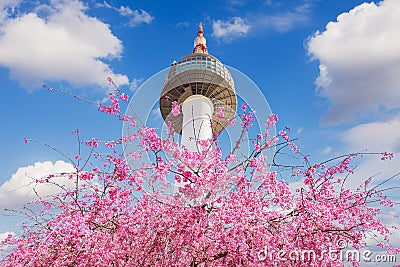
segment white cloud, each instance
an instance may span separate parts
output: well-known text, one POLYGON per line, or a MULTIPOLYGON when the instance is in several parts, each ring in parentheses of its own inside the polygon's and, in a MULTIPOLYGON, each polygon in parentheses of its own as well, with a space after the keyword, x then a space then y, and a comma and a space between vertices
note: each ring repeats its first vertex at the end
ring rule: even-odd
POLYGON ((327 147, 323 149, 322 153, 325 154, 330 154, 332 152, 333 148, 331 147, 327 147))
POLYGON ((212 26, 213 30, 212 34, 214 37, 223 39, 228 41, 233 39, 239 37, 247 35, 251 28, 251 25, 243 19, 239 17, 234 17, 225 21, 219 20, 214 21, 212 26))
POLYGON ((144 10, 134 10, 133 13, 132 17, 130 20, 130 26, 134 27, 143 23, 149 24, 153 21, 154 17, 144 10))
POLYGON ((37 87, 41 82, 50 81, 65 81, 77 86, 92 84, 104 85, 107 77, 111 76, 116 83, 121 85, 129 83, 127 76, 113 73, 109 65, 101 60, 120 58, 123 47, 121 41, 113 35, 108 25, 93 17, 88 16, 85 12, 86 8, 82 3, 76 0, 68 0, 55 3, 52 7, 45 7, 49 14, 42 18, 34 12, 22 14, 14 18, 6 18, 0 29, 0 65, 10 69, 11 76, 25 86, 29 88, 37 87))
MULTIPOLYGON (((33 179, 39 179, 51 174, 56 174, 74 172, 75 170, 72 164, 62 161, 58 161, 54 163, 48 161, 44 162, 37 162, 32 165, 21 167, 14 173, 10 179, 3 183, 0 187, 0 208, 12 208, 30 201, 36 198, 36 195, 33 189, 33 187, 40 196, 44 196, 58 192, 60 189, 56 186, 40 183, 36 184, 33 179)), ((61 185, 72 186, 73 183, 66 177, 60 177, 52 177, 52 181, 56 182, 61 185)))
POLYGON ((350 120, 360 116, 364 117, 377 114, 382 111, 390 111, 400 109, 400 80, 399 76, 400 70, 400 33, 399 29, 400 21, 400 0, 386 0, 375 4, 374 2, 361 4, 348 12, 338 16, 336 22, 329 22, 324 32, 318 32, 308 40, 308 53, 320 62, 320 74, 315 83, 320 89, 319 94, 330 102, 330 106, 322 121, 328 124, 335 124, 350 120))
POLYGON ((101 4, 96 4, 96 7, 99 7, 108 8, 116 11, 122 16, 129 18, 129 26, 134 27, 138 26, 141 24, 149 24, 154 20, 154 16, 151 15, 146 11, 142 9, 138 10, 133 10, 128 6, 120 6, 119 8, 112 6, 108 3, 105 1, 101 4))
POLYGON ((0 233, 0 241, 4 240, 5 239, 10 235, 15 236, 15 233, 11 231, 7 231, 3 233, 0 233))
POLYGON ((175 25, 175 27, 179 28, 182 27, 186 27, 184 28, 189 27, 189 22, 187 21, 183 21, 185 22, 180 22, 175 25))
POLYGON ((108 95, 107 97, 103 97, 103 98, 97 101, 96 102, 100 104, 104 104, 109 102, 110 101, 110 97, 108 95))
POLYGON ((130 89, 133 93, 138 87, 139 89, 139 87, 144 80, 143 78, 134 78, 131 83, 130 85, 130 89))
POLYGON ((103 3, 99 3, 97 2, 95 3, 95 7, 100 8, 110 8, 111 10, 112 6, 106 1, 103 1, 103 3))
MULTIPOLYGON (((260 12, 249 13, 244 17, 235 17, 225 20, 217 20, 213 22, 213 31, 212 35, 226 41, 230 41, 238 37, 247 36, 250 32, 264 32, 267 30, 271 30, 283 33, 294 29, 300 25, 306 24, 309 20, 313 5, 307 2, 289 9, 288 11, 278 12, 271 15, 260 12)), ((281 6, 276 4, 271 1, 267 1, 263 4, 271 6, 281 6)))
POLYGON ((19 5, 22 0, 2 0, 0 3, 0 8, 1 10, 8 9, 8 8, 13 9, 17 6, 19 5))
POLYGON ((304 5, 297 6, 294 10, 274 15, 266 15, 254 16, 255 21, 254 24, 258 24, 262 28, 271 28, 276 31, 281 32, 286 32, 291 30, 295 28, 298 24, 302 24, 306 23, 309 19, 309 17, 311 6, 310 4, 302 4, 304 5))
POLYGON ((147 11, 140 9, 142 10, 132 10, 130 7, 126 6, 121 6, 118 10, 119 14, 123 16, 127 17, 130 19, 129 24, 131 27, 135 27, 139 25, 144 23, 146 24, 150 24, 154 19, 154 17, 150 15, 147 11))
POLYGON ((0 3, 0 25, 1 25, 10 13, 14 13, 15 7, 17 7, 20 3, 23 0, 2 0, 0 3))
POLYGON ((119 7, 118 11, 121 16, 129 16, 133 14, 133 11, 129 8, 131 7, 125 6, 120 6, 120 9, 119 7))
POLYGON ((395 119, 385 122, 377 122, 362 124, 356 126, 346 131, 343 135, 343 139, 346 143, 349 150, 354 151, 359 151, 367 149, 370 151, 385 151, 400 152, 400 120, 395 119))

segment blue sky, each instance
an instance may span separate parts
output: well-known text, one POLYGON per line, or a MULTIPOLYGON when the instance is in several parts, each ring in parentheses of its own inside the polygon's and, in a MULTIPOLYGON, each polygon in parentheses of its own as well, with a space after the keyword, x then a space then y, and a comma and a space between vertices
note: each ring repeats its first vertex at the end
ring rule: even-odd
MULTIPOLYGON (((41 88, 43 83, 95 101, 104 100, 109 89, 106 78, 110 76, 131 96, 140 84, 153 75, 191 52, 199 21, 203 22, 209 52, 224 63, 243 72, 256 83, 268 101, 273 112, 279 115, 278 129, 289 125, 303 152, 312 155, 312 159, 323 160, 344 153, 365 150, 398 152, 400 148, 400 49, 400 15, 400 2, 396 0, 373 1, 366 3, 356 0, 307 0, 285 1, 281 0, 175 1, 80 1, 76 0, 54 1, 38 1, 3 0, 0 4, 0 90, 3 96, 0 111, 2 150, 0 157, 0 207, 14 206, 30 196, 27 192, 9 191, 21 185, 24 175, 57 170, 56 160, 66 160, 51 150, 36 144, 24 144, 24 138, 38 139, 50 144, 71 155, 76 154, 77 144, 71 132, 79 128, 85 140, 97 135, 103 139, 116 138, 121 134, 122 124, 96 111, 95 106, 55 93, 51 93, 41 88)), ((364 162, 359 167, 361 174, 368 176, 382 172, 382 179, 399 171, 400 161, 395 159, 387 164, 364 162)), ((0 224, 0 233, 15 231, 12 218, 4 218, 0 224)))

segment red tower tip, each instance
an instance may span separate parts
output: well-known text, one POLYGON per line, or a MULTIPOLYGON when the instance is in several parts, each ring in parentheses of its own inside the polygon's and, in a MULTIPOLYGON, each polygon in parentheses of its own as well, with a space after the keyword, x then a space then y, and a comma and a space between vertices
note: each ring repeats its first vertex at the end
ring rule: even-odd
POLYGON ((206 45, 206 39, 204 36, 202 23, 201 21, 198 28, 198 32, 197 36, 194 41, 194 46, 193 53, 201 53, 208 54, 207 48, 206 45))

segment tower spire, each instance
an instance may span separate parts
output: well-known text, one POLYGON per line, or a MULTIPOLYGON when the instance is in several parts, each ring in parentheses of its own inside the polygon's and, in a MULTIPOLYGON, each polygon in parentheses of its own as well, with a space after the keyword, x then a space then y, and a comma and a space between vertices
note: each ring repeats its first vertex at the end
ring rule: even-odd
POLYGON ((197 36, 194 41, 194 46, 193 53, 199 53, 208 54, 207 48, 206 45, 206 39, 204 36, 204 35, 202 23, 201 21, 198 28, 198 32, 197 36))

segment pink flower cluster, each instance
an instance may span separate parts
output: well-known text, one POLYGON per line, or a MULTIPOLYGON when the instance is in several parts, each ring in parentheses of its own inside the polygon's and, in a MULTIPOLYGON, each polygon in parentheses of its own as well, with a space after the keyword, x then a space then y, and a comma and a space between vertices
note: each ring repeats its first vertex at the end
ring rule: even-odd
MULTIPOLYGON (((329 249, 340 251, 339 241, 351 245, 356 249, 364 248, 366 238, 371 232, 387 241, 391 227, 383 223, 379 216, 381 207, 391 208, 394 204, 374 182, 372 178, 363 181, 359 187, 348 187, 344 179, 351 179, 354 172, 350 164, 357 154, 338 158, 322 164, 310 164, 305 156, 305 167, 281 165, 274 159, 272 168, 267 157, 262 152, 277 146, 279 151, 288 145, 296 153, 301 153, 284 130, 277 136, 259 133, 253 140, 252 150, 248 157, 232 152, 226 155, 214 140, 203 140, 198 143, 200 149, 194 153, 180 147, 171 134, 162 139, 155 129, 147 127, 137 127, 137 131, 116 141, 109 141, 99 147, 99 141, 96 137, 85 143, 98 161, 96 165, 87 158, 85 167, 77 167, 74 172, 62 174, 70 182, 72 186, 59 185, 60 192, 39 198, 34 208, 25 213, 30 220, 21 229, 21 235, 15 236, 9 235, 1 242, 4 247, 12 249, 0 264, 5 267, 26 266, 345 266, 343 262, 327 256, 323 250, 329 249), (288 260, 281 257, 260 258, 260 251, 274 252, 288 255, 304 250, 313 251, 316 258, 288 260), (124 155, 118 152, 118 144, 128 145, 131 141, 137 141, 138 151, 124 155), (282 178, 286 169, 293 170, 293 176, 303 180, 295 187, 285 182, 282 178), (378 206, 371 206, 370 201, 376 202, 378 206), (35 210, 41 210, 36 214, 31 214, 35 210), (279 139, 283 140, 280 148, 279 139)), ((131 126, 136 126, 135 120, 120 113, 118 99, 110 94, 111 105, 99 111, 117 115, 116 119, 133 122, 131 126)), ((254 120, 254 111, 247 112, 247 105, 243 103, 241 119, 242 133, 248 132, 254 120)), ((34 182, 39 185, 57 185, 55 177, 60 175, 54 174, 34 182)), ((271 113, 266 124, 268 128, 274 126, 279 118, 271 113)), ((377 244, 391 253, 400 253, 385 242, 377 244)), ((177 102, 172 102, 172 112, 175 117, 181 113, 177 102)), ((381 158, 390 159, 393 155, 385 151, 381 158)), ((245 140, 242 134, 238 141, 237 147, 245 140)), ((83 160, 85 156, 77 155, 76 159, 83 160)), ((120 100, 128 100, 121 93, 120 100)))
POLYGON ((215 115, 216 115, 216 117, 220 119, 224 118, 224 108, 222 107, 218 107, 218 110, 215 115))
POLYGON ((92 138, 91 141, 87 141, 84 143, 88 146, 98 147, 99 140, 95 138, 92 138))
POLYGON ((175 116, 175 117, 179 115, 180 113, 180 105, 175 101, 173 101, 172 104, 171 111, 173 116, 175 116))

